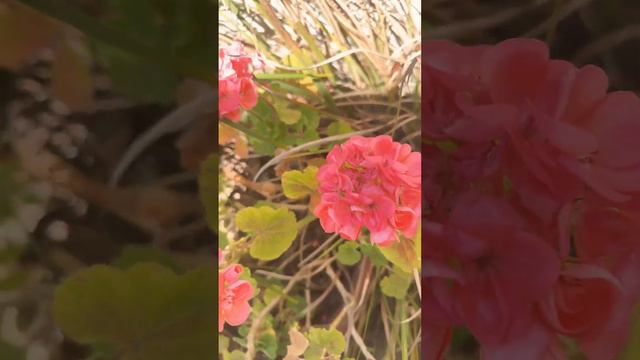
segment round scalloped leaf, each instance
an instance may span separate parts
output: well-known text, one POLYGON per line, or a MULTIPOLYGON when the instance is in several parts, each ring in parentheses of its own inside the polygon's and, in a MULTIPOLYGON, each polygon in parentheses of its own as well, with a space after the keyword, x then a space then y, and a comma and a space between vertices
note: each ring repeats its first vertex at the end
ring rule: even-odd
POLYGON ((86 345, 100 343, 120 349, 120 360, 168 360, 173 359, 196 360, 214 358, 217 334, 215 322, 216 312, 214 304, 217 292, 213 266, 200 268, 182 275, 177 275, 166 267, 153 263, 142 263, 125 270, 110 266, 98 265, 77 272, 70 276, 56 289, 53 308, 55 322, 66 335, 77 342, 86 345))
POLYGON ((337 255, 337 260, 341 263, 349 266, 354 265, 360 261, 362 257, 361 253, 358 250, 358 243, 351 241, 346 241, 338 247, 337 255))
POLYGON ((386 276, 381 280, 380 285, 381 290, 384 295, 395 298, 401 300, 405 298, 408 290, 412 282, 412 278, 411 275, 395 268, 394 270, 390 275, 386 276))
POLYGON ((318 328, 311 328, 307 336, 310 345, 304 353, 305 360, 317 360, 324 359, 326 354, 336 357, 340 356, 346 347, 346 343, 343 334, 335 329, 330 329, 330 330, 318 328))
POLYGON ((282 176, 282 186, 285 196, 290 199, 301 199, 315 193, 319 185, 316 177, 318 170, 318 168, 314 166, 309 166, 302 171, 298 170, 292 170, 284 172, 282 176))
POLYGON ((272 260, 277 258, 283 254, 291 245, 297 234, 297 224, 295 214, 291 211, 285 208, 280 208, 276 209, 265 206, 260 207, 250 207, 240 210, 236 215, 236 225, 240 230, 249 234, 251 238, 250 256, 262 260, 272 260))

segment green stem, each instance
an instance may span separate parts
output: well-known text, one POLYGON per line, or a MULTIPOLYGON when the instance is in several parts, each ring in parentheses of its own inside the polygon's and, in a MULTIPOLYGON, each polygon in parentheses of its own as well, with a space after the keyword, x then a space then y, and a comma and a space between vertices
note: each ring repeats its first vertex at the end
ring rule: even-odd
POLYGON ((205 69, 189 61, 171 56, 170 50, 153 47, 135 40, 131 35, 114 28, 102 24, 96 19, 86 15, 64 1, 48 0, 18 0, 24 4, 31 7, 40 12, 74 27, 88 36, 100 42, 119 49, 175 72, 188 76, 211 82, 213 78, 213 63, 210 69, 205 69))
POLYGON ((304 218, 298 222, 297 221, 297 226, 298 230, 302 229, 305 226, 317 219, 314 215, 310 214, 311 215, 308 215, 304 218))
MULTIPOLYGON (((402 356, 402 360, 408 360, 408 352, 409 346, 408 342, 409 324, 405 322, 400 324, 401 348, 402 356)), ((396 306, 400 308, 400 319, 401 321, 405 320, 406 316, 406 308, 404 300, 400 300, 396 302, 396 306)))
POLYGON ((259 80, 271 81, 286 80, 294 80, 308 78, 327 78, 328 76, 324 74, 315 74, 293 73, 257 73, 253 76, 259 80))

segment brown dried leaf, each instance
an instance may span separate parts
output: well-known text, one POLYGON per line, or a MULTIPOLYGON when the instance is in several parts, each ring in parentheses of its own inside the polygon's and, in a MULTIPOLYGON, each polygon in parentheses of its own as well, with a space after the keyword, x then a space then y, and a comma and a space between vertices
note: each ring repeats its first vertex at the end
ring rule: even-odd
POLYGON ((199 171, 200 165, 208 155, 216 150, 216 145, 214 139, 216 122, 214 117, 206 116, 192 124, 180 137, 176 144, 181 156, 181 165, 187 170, 195 172, 199 171))
POLYGON ((287 353, 284 360, 298 360, 300 356, 302 356, 308 347, 309 346, 309 342, 303 334, 294 327, 289 330, 289 336, 291 344, 287 346, 287 353))
POLYGON ((320 194, 316 192, 310 197, 308 208, 311 213, 313 213, 315 209, 315 208, 320 202, 320 194))
POLYGON ((9 1, 7 2, 0 2, 0 44, 2 44, 2 51, 0 51, 0 66, 12 70, 18 70, 25 64, 28 59, 32 57, 40 50, 44 47, 50 45, 53 41, 60 33, 61 26, 50 18, 46 17, 15 1, 9 1))
POLYGON ((234 129, 228 126, 223 123, 219 123, 218 126, 218 138, 219 136, 218 142, 220 145, 224 145, 235 139, 238 134, 237 130, 234 129))
POLYGON ((311 158, 306 160, 307 166, 315 166, 319 168, 326 162, 325 158, 319 157, 315 157, 317 158, 311 158))
POLYGON ((51 87, 51 92, 54 97, 66 104, 69 109, 74 112, 79 111, 90 111, 95 107, 94 88, 94 80, 91 69, 90 59, 84 48, 84 44, 79 39, 69 39, 62 43, 56 52, 56 59, 53 68, 51 87))
POLYGON ((111 211, 119 217, 137 226, 148 233, 154 235, 160 234, 175 227, 187 216, 201 212, 201 206, 196 196, 181 193, 159 186, 135 186, 123 188, 114 188, 88 177, 56 155, 50 152, 34 146, 27 136, 26 140, 17 141, 14 145, 14 149, 24 169, 32 176, 41 180, 47 181, 58 187, 66 190, 98 207, 111 211))
POLYGON ((237 156, 241 159, 244 159, 248 157, 249 153, 249 149, 247 141, 245 137, 239 134, 236 138, 235 147, 235 152, 237 156))

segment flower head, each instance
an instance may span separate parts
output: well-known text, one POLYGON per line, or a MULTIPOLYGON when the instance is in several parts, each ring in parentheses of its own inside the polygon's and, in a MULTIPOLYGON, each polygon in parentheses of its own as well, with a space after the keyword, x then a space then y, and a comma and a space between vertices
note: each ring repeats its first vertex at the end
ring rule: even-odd
POLYGON ((264 68, 264 62, 259 56, 255 55, 251 56, 246 53, 243 46, 240 42, 235 42, 230 45, 219 50, 219 117, 225 117, 235 122, 240 121, 241 109, 249 110, 255 106, 257 102, 258 94, 256 86, 252 78, 253 71, 264 68))
POLYGON ((351 138, 344 144, 335 146, 327 156, 327 161, 318 172, 319 190, 321 196, 319 205, 315 209, 314 214, 320 218, 321 225, 326 232, 336 232, 348 240, 355 240, 364 226, 371 232, 371 241, 379 245, 388 245, 398 240, 398 232, 407 237, 415 235, 421 211, 421 181, 420 176, 421 158, 420 153, 412 151, 410 145, 394 142, 390 136, 383 135, 370 138, 355 136, 351 138))
POLYGON ((250 283, 245 280, 240 280, 240 275, 242 271, 242 266, 238 264, 233 264, 223 270, 219 270, 219 276, 218 280, 219 290, 219 309, 218 313, 219 319, 219 332, 223 331, 225 323, 234 326, 240 325, 246 321, 251 311, 248 301, 253 295, 253 289, 250 283))

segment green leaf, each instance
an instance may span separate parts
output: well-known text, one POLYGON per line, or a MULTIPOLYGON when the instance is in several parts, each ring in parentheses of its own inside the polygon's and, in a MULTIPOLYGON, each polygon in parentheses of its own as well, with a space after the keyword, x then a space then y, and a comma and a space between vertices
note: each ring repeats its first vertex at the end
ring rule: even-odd
POLYGON ((342 264, 351 266, 357 263, 361 260, 362 255, 358 250, 358 244, 354 241, 346 241, 338 247, 337 260, 342 264))
POLYGON ((286 101, 278 99, 277 101, 274 101, 274 106, 278 115, 279 120, 286 124, 291 125, 295 124, 299 121, 302 116, 302 112, 294 109, 291 109, 286 101))
POLYGON ((228 337, 221 335, 219 335, 218 338, 218 351, 219 353, 223 353, 228 351, 229 343, 230 341, 228 337))
POLYGON ((0 251, 0 263, 16 262, 20 257, 21 257, 25 250, 25 246, 20 246, 10 245, 6 248, 0 251))
POLYGON ((634 311, 631 317, 631 325, 629 334, 626 345, 618 358, 620 360, 634 360, 640 358, 640 304, 636 304, 634 311))
POLYGON ((167 104, 173 100, 176 88, 179 82, 179 78, 174 73, 166 71, 163 67, 151 62, 143 61, 136 57, 124 52, 119 49, 99 44, 97 47, 98 53, 105 65, 115 88, 124 95, 136 101, 145 102, 156 102, 167 104))
POLYGON ((5 277, 0 280, 0 291, 4 291, 15 290, 23 286, 29 279, 30 275, 26 270, 16 269, 4 275, 5 277))
POLYGON ((9 344, 2 340, 0 340, 0 359, 15 360, 22 360, 26 358, 25 354, 23 350, 10 344, 9 344))
POLYGON ((379 247, 382 254, 392 263, 404 271, 410 273, 415 269, 420 270, 421 264, 421 238, 420 236, 421 232, 419 227, 413 238, 407 238, 403 236, 399 236, 399 241, 389 246, 379 247))
POLYGON ((396 298, 401 300, 405 298, 408 290, 412 282, 412 278, 411 274, 402 271, 398 269, 394 269, 394 270, 390 275, 386 276, 381 280, 380 284, 381 292, 387 296, 396 298))
POLYGON ((170 254, 161 250, 147 246, 135 245, 126 245, 121 252, 121 254, 113 261, 113 265, 122 269, 125 270, 138 263, 151 262, 159 264, 167 267, 178 273, 182 272, 182 270, 174 261, 170 254))
POLYGON ((217 334, 216 315, 214 304, 217 292, 213 266, 202 267, 182 275, 177 275, 169 269, 154 263, 142 263, 125 270, 110 266, 97 265, 72 274, 54 292, 53 315, 57 324, 66 335, 75 341, 87 345, 101 343, 119 348, 121 360, 168 360, 173 359, 196 360, 214 358, 217 334))
POLYGON ((251 270, 247 267, 242 267, 242 270, 240 274, 240 279, 243 280, 250 282, 251 286, 255 289, 257 289, 258 285, 256 279, 252 277, 251 272, 251 270))
POLYGON ((91 346, 91 356, 86 360, 107 360, 116 358, 118 355, 118 350, 113 345, 101 343, 96 343, 91 346))
POLYGON ((327 127, 327 134, 330 136, 345 134, 353 132, 353 128, 351 126, 347 121, 342 120, 338 120, 333 122, 327 127))
POLYGON ((235 350, 232 352, 223 354, 223 360, 243 360, 245 359, 245 355, 240 351, 239 350, 235 350))
POLYGON ((330 329, 330 330, 318 328, 310 328, 307 338, 309 341, 309 346, 304 353, 305 360, 322 360, 326 354, 328 354, 336 357, 341 355, 344 351, 346 347, 346 342, 342 333, 335 329, 330 329))
POLYGON ((199 191, 199 198, 205 210, 205 219, 210 229, 216 233, 218 233, 218 179, 219 175, 218 162, 218 157, 215 153, 211 154, 202 162, 198 179, 199 191))
POLYGON ((360 247, 360 251, 366 256, 370 259, 371 263, 375 266, 383 266, 387 264, 387 260, 377 246, 369 244, 362 244, 360 247))
POLYGON ((277 258, 285 252, 291 245, 297 234, 296 218, 293 212, 285 208, 274 209, 270 207, 263 206, 258 208, 254 207, 250 207, 240 210, 236 216, 236 225, 240 230, 249 234, 252 239, 250 250, 250 255, 255 258, 263 260, 272 260, 277 258))
POLYGON ((256 344, 256 348, 263 353, 270 359, 276 359, 276 353, 278 345, 277 346, 277 341, 274 330, 269 331, 271 332, 264 333, 260 336, 256 344))
POLYGON ((314 193, 315 193, 319 185, 316 177, 318 170, 318 168, 314 166, 309 166, 302 171, 298 170, 294 170, 286 171, 282 176, 282 186, 285 196, 290 199, 301 199, 314 193))

